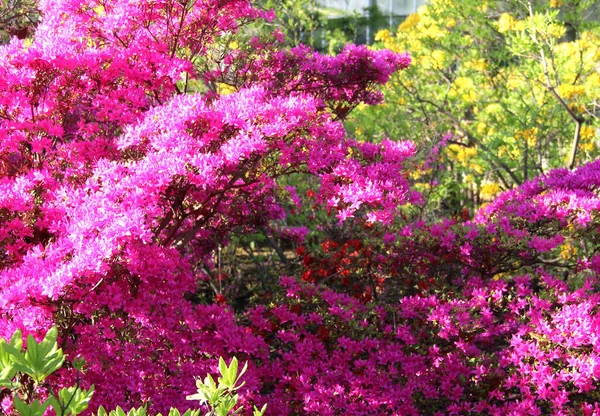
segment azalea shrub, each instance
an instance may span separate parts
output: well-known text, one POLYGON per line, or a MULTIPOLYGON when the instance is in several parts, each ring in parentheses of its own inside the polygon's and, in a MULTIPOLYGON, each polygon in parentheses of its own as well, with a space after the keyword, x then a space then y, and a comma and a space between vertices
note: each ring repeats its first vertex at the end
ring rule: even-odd
MULTIPOLYGON (((411 187, 412 158, 418 150, 414 142, 386 140, 374 143, 348 137, 341 123, 356 106, 381 103, 379 87, 410 64, 409 55, 348 44, 337 56, 321 55, 304 46, 285 49, 281 33, 252 38, 246 28, 250 21, 273 17, 247 0, 163 1, 40 1, 41 20, 32 38, 13 38, 0 49, 0 335, 18 347, 20 332, 40 341, 53 326, 61 353, 86 360, 85 374, 62 360, 46 381, 58 390, 75 385, 82 392, 94 391, 88 409, 140 409, 151 414, 186 411, 196 390, 195 376, 217 373, 234 356, 248 365, 243 384, 212 404, 221 408, 282 414, 595 414, 598 410, 597 275, 600 268, 598 249, 598 162, 574 170, 554 170, 505 193, 471 218, 468 211, 439 220, 425 214, 426 198, 411 187), (273 281, 244 306, 229 300, 220 255, 222 248, 258 235, 289 239, 295 251, 275 250, 289 273, 273 281)), ((17 373, 3 369, 2 413, 13 414, 15 397, 32 407, 34 398, 5 387, 19 381, 17 373)), ((427 157, 432 167, 448 141, 446 136, 427 157)), ((210 376, 203 384, 220 391, 210 376)))
MULTIPOLYGON (((22 40, 15 37, 1 49, 0 201, 1 245, 0 335, 8 340, 17 329, 39 335, 52 325, 58 326, 63 351, 83 356, 90 363, 81 387, 96 386, 94 400, 111 408, 130 403, 148 403, 149 411, 166 411, 172 406, 186 408, 185 396, 193 391, 193 376, 208 373, 216 357, 237 351, 259 359, 262 340, 237 323, 234 315, 218 303, 198 303, 195 293, 199 283, 210 279, 214 251, 234 233, 251 233, 285 217, 280 179, 299 172, 320 179, 318 202, 335 211, 340 221, 367 206, 374 221, 392 217, 396 207, 415 198, 405 177, 396 174, 415 150, 411 143, 389 141, 377 146, 346 138, 340 120, 358 103, 378 103, 382 95, 374 88, 411 62, 406 55, 351 45, 334 57, 320 55, 301 47, 289 50, 278 48, 278 33, 271 40, 251 38, 252 48, 222 49, 221 38, 237 34, 251 19, 271 18, 271 13, 257 9, 248 1, 127 2, 117 1, 39 2, 42 18, 33 38, 22 40), (234 91, 222 91, 221 85, 231 85, 234 91)), ((76 375, 68 367, 57 373, 58 383, 70 384, 76 375)), ((257 389, 249 378, 247 387, 257 389)))
POLYGON ((471 219, 459 217, 430 222, 414 219, 386 227, 388 233, 379 239, 377 227, 366 227, 360 240, 327 240, 310 255, 302 249, 304 272, 300 279, 285 278, 283 299, 269 308, 259 307, 248 314, 255 331, 280 352, 281 373, 271 388, 283 395, 282 414, 301 407, 307 414, 336 414, 340 412, 390 414, 597 414, 599 370, 597 341, 598 263, 598 162, 593 162, 573 172, 559 169, 506 193, 471 219))

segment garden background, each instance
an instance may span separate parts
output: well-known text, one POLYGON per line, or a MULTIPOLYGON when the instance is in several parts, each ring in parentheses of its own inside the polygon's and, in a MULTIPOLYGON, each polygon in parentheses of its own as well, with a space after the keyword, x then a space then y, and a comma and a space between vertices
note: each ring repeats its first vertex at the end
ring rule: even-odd
POLYGON ((403 20, 372 6, 366 13, 339 12, 310 0, 64 0, 5 0, 0 13, 0 336, 0 413, 30 415, 87 413, 121 415, 167 414, 231 414, 308 415, 600 415, 600 315, 600 200, 599 196, 600 32, 597 3, 590 0, 431 1, 403 20))

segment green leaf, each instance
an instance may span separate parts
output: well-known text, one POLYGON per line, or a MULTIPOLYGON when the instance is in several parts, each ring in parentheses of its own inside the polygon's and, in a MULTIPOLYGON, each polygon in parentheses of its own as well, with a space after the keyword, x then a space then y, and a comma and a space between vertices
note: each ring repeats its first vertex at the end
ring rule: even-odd
POLYGON ((10 345, 17 349, 21 350, 22 348, 22 331, 20 330, 16 330, 13 334, 9 342, 10 345))
POLYGON ((220 415, 227 416, 232 409, 234 408, 237 403, 238 399, 237 395, 233 396, 227 395, 226 396, 221 398, 221 401, 216 409, 218 415, 220 415))
MULTIPOLYGON (((200 412, 201 411, 196 409, 196 410, 189 409, 182 415, 185 416, 199 416, 200 412)), ((169 416, 171 416, 170 414, 169 416)))
POLYGON ((116 410, 111 411, 111 416, 127 416, 123 409, 119 406, 117 406, 116 410))
MULTIPOLYGON (((221 356, 219 359, 219 369, 221 374, 224 379, 226 379, 229 373, 229 369, 226 364, 223 358, 221 356)), ((221 379, 219 379, 220 384, 221 383, 221 379)), ((235 356, 234 358, 233 360, 235 360, 235 356)), ((232 362, 233 365, 233 361, 232 362)))
POLYGON ((260 410, 255 406, 254 405, 253 412, 253 416, 264 416, 267 406, 267 404, 265 403, 260 410))
POLYGON ((146 406, 144 406, 137 408, 133 408, 128 412, 128 416, 146 416, 147 412, 147 410, 146 406))
POLYGON ((18 349, 13 346, 14 345, 3 343, 1 348, 9 355, 11 360, 12 360, 15 371, 19 371, 28 374, 34 371, 31 367, 24 354, 22 353, 20 348, 18 349))
POLYGON ((236 390, 243 386, 245 383, 239 384, 241 385, 236 385, 240 379, 247 369, 247 364, 246 362, 241 372, 238 377, 238 372, 239 364, 237 358, 234 356, 228 368, 224 361, 221 357, 219 363, 219 368, 221 373, 223 377, 218 380, 220 384, 222 384, 226 387, 231 391, 236 390))
POLYGON ((94 390, 94 385, 88 391, 75 386, 72 387, 64 388, 59 391, 58 397, 51 397, 49 400, 56 413, 59 415, 70 415, 68 414, 76 415, 81 413, 86 410, 92 397, 94 390))
MULTIPOLYGON (((108 414, 103 406, 100 406, 96 416, 134 416, 132 415, 142 416, 146 415, 146 408, 147 407, 143 406, 137 409, 133 408, 127 414, 119 405, 115 410, 111 410, 108 414)), ((161 416, 158 413, 157 416, 161 416)))
POLYGON ((13 333, 11 338, 8 342, 4 339, 0 339, 0 386, 7 387, 12 387, 12 382, 18 370, 14 365, 18 358, 24 358, 21 352, 22 348, 22 332, 18 330, 13 333))
POLYGON ((204 381, 204 385, 208 388, 212 389, 216 389, 216 384, 213 378, 210 374, 207 374, 204 381))
POLYGON ((58 348, 56 341, 58 332, 54 326, 48 332, 43 340, 39 344, 31 334, 27 338, 27 349, 24 355, 17 346, 20 344, 16 341, 14 345, 6 344, 3 345, 4 350, 11 354, 15 363, 14 368, 18 371, 28 374, 33 378, 35 382, 40 383, 49 375, 60 368, 64 361, 64 356, 62 350, 58 348))
POLYGON ((40 404, 39 400, 35 400, 29 404, 24 402, 16 395, 13 402, 14 406, 18 413, 22 416, 43 416, 46 410, 50 403, 46 401, 40 404))
POLYGON ((83 372, 84 368, 85 367, 87 363, 85 359, 83 358, 75 357, 73 360, 73 367, 77 369, 79 371, 83 372))
POLYGON ((15 376, 17 371, 12 363, 8 364, 0 363, 1 367, 0 372, 0 387, 11 387, 13 383, 12 382, 15 376))

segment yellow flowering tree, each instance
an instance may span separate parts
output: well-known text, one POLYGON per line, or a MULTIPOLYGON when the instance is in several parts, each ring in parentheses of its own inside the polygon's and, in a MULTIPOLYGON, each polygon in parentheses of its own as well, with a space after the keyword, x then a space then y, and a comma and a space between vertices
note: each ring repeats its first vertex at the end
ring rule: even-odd
POLYGON ((467 0, 461 1, 434 0, 404 21, 395 33, 385 30, 377 34, 375 47, 409 52, 413 59, 412 68, 398 75, 386 86, 384 107, 357 111, 347 128, 368 140, 382 137, 409 138, 419 141, 424 150, 431 148, 448 132, 453 136, 445 150, 445 169, 433 170, 439 185, 438 200, 444 199, 455 205, 477 206, 487 201, 503 189, 508 189, 552 168, 572 167, 599 156, 600 74, 600 11, 593 0, 558 0, 529 2, 525 1, 467 0))

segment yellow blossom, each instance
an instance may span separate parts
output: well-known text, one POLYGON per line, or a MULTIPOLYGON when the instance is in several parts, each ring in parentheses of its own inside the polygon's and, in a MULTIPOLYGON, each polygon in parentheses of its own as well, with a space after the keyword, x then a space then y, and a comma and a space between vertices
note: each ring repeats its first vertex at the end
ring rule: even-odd
POLYGON ((436 69, 440 69, 445 65, 443 65, 445 58, 445 54, 443 51, 439 50, 434 50, 432 53, 432 58, 435 63, 435 65, 436 69))
POLYGON ((511 89, 518 89, 522 88, 526 84, 522 77, 523 76, 521 76, 517 74, 513 74, 509 75, 506 81, 506 86, 511 89))
POLYGON ((451 17, 446 20, 446 27, 450 29, 455 27, 457 23, 455 19, 452 17, 451 17))
POLYGON ((507 13, 502 13, 498 21, 498 31, 501 33, 505 33, 513 29, 514 25, 515 25, 515 21, 514 17, 507 13))
POLYGON ((482 122, 479 122, 476 127, 476 130, 479 135, 485 135, 485 134, 487 131, 487 127, 486 123, 482 122))
POLYGON ((564 98, 568 99, 572 99, 580 96, 585 93, 585 87, 581 85, 575 85, 563 84, 558 87, 558 91, 560 95, 564 98))
POLYGON ((578 253, 577 247, 574 246, 568 241, 561 246, 560 250, 560 257, 564 260, 569 260, 578 253))
POLYGON ((217 86, 217 93, 221 95, 228 95, 236 91, 236 88, 227 84, 223 83, 218 83, 217 86))
POLYGON ((483 59, 473 59, 475 60, 468 61, 464 64, 466 68, 472 69, 476 71, 482 72, 486 70, 488 66, 486 61, 483 59))
POLYGON ((533 127, 533 128, 526 129, 521 131, 519 129, 515 134, 515 138, 519 141, 524 140, 527 144, 530 148, 531 147, 535 146, 537 142, 537 137, 539 133, 539 131, 537 127, 533 127))
POLYGON ((477 98, 477 95, 475 90, 473 81, 470 78, 458 76, 454 81, 454 88, 449 93, 449 97, 458 97, 462 100, 468 103, 476 102, 477 98))
POLYGON ((391 33, 388 29, 384 29, 377 32, 375 36, 375 41, 385 41, 391 38, 391 33))
POLYGON ((515 21, 514 25, 512 29, 512 30, 517 31, 523 31, 525 28, 525 22, 523 21, 515 21))
POLYGON ((594 142, 589 142, 587 143, 580 143, 578 147, 581 150, 586 152, 590 152, 594 151, 596 147, 594 142))
POLYGON ((587 125, 583 126, 582 125, 580 132, 580 136, 582 140, 590 140, 596 137, 596 130, 594 127, 587 125))
POLYGON ((398 30, 401 31, 406 31, 414 27, 416 27, 420 20, 419 14, 415 13, 408 15, 407 17, 399 26, 398 30))
POLYGON ((447 146, 447 153, 450 158, 455 160, 461 163, 465 167, 467 167, 468 163, 477 153, 477 149, 474 147, 470 147, 462 146, 454 143, 447 146))
POLYGON ((481 199, 486 200, 490 200, 499 193, 501 192, 501 188, 500 187, 497 183, 491 182, 487 182, 481 186, 479 194, 481 199))
POLYGON ((475 171, 476 173, 481 174, 483 173, 483 169, 484 170, 482 165, 475 163, 470 163, 469 166, 469 168, 475 171))

